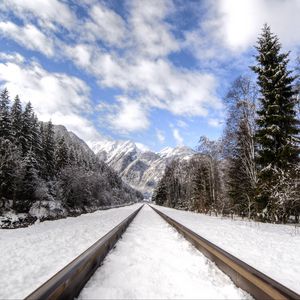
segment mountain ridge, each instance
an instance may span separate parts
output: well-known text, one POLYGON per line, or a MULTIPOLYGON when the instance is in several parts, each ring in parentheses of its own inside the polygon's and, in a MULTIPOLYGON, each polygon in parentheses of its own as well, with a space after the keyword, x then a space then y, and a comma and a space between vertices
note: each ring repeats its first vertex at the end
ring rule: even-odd
POLYGON ((97 156, 97 157, 105 162, 117 172, 126 183, 127 183, 144 194, 145 198, 150 198, 155 187, 162 176, 167 165, 175 159, 186 159, 192 156, 197 152, 186 146, 181 146, 173 148, 171 147, 167 147, 158 152, 154 152, 149 150, 144 151, 137 146, 133 141, 126 140, 124 141, 100 141, 94 144, 91 148, 97 156))

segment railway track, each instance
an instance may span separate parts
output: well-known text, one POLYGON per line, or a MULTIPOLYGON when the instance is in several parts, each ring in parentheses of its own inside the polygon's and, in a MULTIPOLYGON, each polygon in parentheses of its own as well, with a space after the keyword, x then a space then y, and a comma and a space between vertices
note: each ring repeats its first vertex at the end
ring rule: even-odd
POLYGON ((300 295, 291 290, 252 267, 207 240, 173 219, 154 207, 149 206, 189 241, 208 258, 216 264, 224 273, 228 275, 235 284, 240 288, 246 291, 256 299, 300 299, 300 295))
MULTIPOLYGON (((160 211, 150 205, 150 207, 189 241, 200 251, 217 265, 223 272, 229 276, 236 286, 246 291, 256 299, 300 299, 300 295, 296 293, 277 282, 255 269, 208 241, 160 211)), ((77 297, 82 289, 90 278, 101 264, 107 254, 114 246, 123 233, 141 209, 143 205, 84 252, 27 297, 25 299, 73 299, 77 297)))
POLYGON ((112 249, 123 233, 143 206, 143 205, 136 210, 124 220, 96 242, 90 247, 47 281, 24 299, 29 300, 33 300, 42 299, 40 300, 53 299, 70 300, 77 297, 84 286, 101 264, 108 252, 112 249))

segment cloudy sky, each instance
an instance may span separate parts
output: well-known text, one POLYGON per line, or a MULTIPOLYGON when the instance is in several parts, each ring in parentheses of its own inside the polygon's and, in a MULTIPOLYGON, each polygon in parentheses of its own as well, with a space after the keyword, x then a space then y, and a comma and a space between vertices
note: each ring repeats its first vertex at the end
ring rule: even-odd
POLYGON ((9 89, 11 95, 19 94, 23 102, 31 101, 40 119, 46 121, 50 119, 56 124, 62 124, 90 143, 104 138, 121 139, 130 139, 157 151, 166 146, 186 145, 194 147, 202 134, 216 139, 221 135, 225 109, 222 100, 230 83, 240 74, 252 74, 248 67, 253 63, 254 45, 261 28, 265 22, 269 23, 282 42, 284 50, 292 50, 291 60, 299 53, 300 39, 299 21, 300 11, 300 0, 188 0, 112 0, 106 1, 84 0, 0 0, 0 85, 9 89))

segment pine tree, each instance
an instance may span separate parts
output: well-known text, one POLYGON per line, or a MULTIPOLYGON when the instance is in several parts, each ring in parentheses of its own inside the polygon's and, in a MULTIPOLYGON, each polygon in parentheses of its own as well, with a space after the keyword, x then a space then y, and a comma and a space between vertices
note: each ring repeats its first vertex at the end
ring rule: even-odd
POLYGON ((251 68, 258 76, 257 82, 260 88, 260 106, 257 112, 258 116, 257 123, 258 129, 256 135, 256 141, 258 145, 257 157, 257 161, 259 169, 259 195, 257 199, 261 209, 268 206, 269 214, 273 221, 276 209, 274 205, 275 199, 270 199, 269 195, 269 191, 276 183, 278 175, 281 171, 290 171, 299 161, 299 140, 296 138, 299 133, 299 122, 296 117, 296 99, 292 84, 295 79, 287 68, 289 53, 281 53, 281 45, 277 36, 272 33, 269 26, 265 25, 260 36, 256 48, 259 54, 256 56, 257 64, 251 68))
POLYGON ((164 176, 159 182, 154 192, 152 197, 152 201, 156 203, 158 205, 163 205, 166 203, 167 199, 167 195, 168 191, 164 176))
POLYGON ((10 122, 9 103, 10 102, 9 97, 8 91, 6 88, 1 92, 0 97, 0 137, 7 139, 10 139, 10 129, 11 124, 10 122))
POLYGON ((196 169, 191 172, 192 178, 192 195, 191 200, 192 202, 191 209, 202 213, 206 213, 209 209, 209 205, 211 204, 209 200, 209 188, 207 183, 208 175, 208 170, 201 164, 197 164, 196 169))
POLYGON ((4 199, 9 200, 13 199, 13 195, 15 180, 17 175, 18 169, 20 166, 20 154, 18 150, 14 144, 10 140, 6 139, 0 137, 0 200, 4 199))
POLYGON ((31 125, 32 125, 31 131, 32 133, 32 149, 36 157, 37 163, 38 163, 37 167, 37 171, 42 172, 44 164, 44 157, 42 141, 42 137, 40 125, 38 119, 34 113, 32 115, 31 125))
POLYGON ((36 199, 35 194, 37 188, 39 184, 39 179, 37 169, 38 164, 33 151, 29 150, 26 155, 23 162, 22 167, 22 177, 20 178, 16 193, 17 195, 15 203, 15 209, 19 212, 28 212, 31 205, 36 199))
POLYGON ((14 99, 13 106, 12 104, 11 111, 11 131, 14 142, 17 145, 21 145, 22 133, 22 108, 20 100, 18 96, 18 94, 14 99))
POLYGON ((55 170, 55 155, 54 157, 55 152, 55 148, 54 131, 53 125, 51 121, 49 121, 44 129, 43 146, 43 150, 45 162, 45 168, 46 168, 45 172, 46 176, 50 177, 50 178, 54 176, 55 170))
POLYGON ((30 102, 28 102, 22 115, 22 128, 21 143, 23 155, 25 157, 30 149, 32 148, 33 138, 32 131, 33 123, 32 125, 33 117, 33 110, 32 106, 30 102))

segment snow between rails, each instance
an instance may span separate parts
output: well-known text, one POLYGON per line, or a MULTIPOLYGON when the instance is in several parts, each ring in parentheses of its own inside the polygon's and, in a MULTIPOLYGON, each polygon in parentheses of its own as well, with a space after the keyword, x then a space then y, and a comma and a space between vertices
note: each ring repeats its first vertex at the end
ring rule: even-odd
POLYGON ((87 284, 80 294, 79 299, 186 299, 243 299, 252 297, 235 286, 230 279, 179 234, 148 206, 144 206, 125 232, 121 240, 116 244, 116 248, 107 256, 102 265, 87 284))

